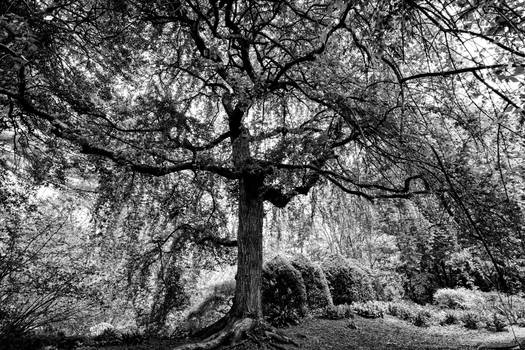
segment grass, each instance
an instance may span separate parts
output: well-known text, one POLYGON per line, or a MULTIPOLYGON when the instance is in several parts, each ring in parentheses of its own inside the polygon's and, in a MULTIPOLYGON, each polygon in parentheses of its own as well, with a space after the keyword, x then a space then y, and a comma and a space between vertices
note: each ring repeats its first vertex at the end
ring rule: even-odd
MULTIPOLYGON (((302 349, 420 349, 476 349, 481 345, 487 343, 504 343, 513 341, 513 336, 512 332, 496 333, 485 330, 469 330, 457 325, 443 326, 431 326, 424 328, 418 327, 408 322, 386 314, 385 318, 372 319, 356 317, 351 321, 358 329, 349 329, 347 320, 308 319, 303 324, 285 329, 286 333, 299 341, 302 349)), ((515 327, 515 331, 518 338, 525 339, 525 328, 515 327)))
MULTIPOLYGON (((325 349, 340 350, 347 349, 376 350, 425 349, 462 349, 466 350, 477 349, 483 344, 508 343, 513 341, 513 332, 507 332, 494 333, 485 329, 471 330, 459 325, 438 326, 434 325, 424 328, 418 327, 409 322, 386 314, 383 318, 372 319, 356 316, 352 319, 342 319, 334 320, 314 318, 307 318, 301 324, 283 329, 284 333, 300 344, 299 349, 310 350, 325 349)), ((181 343, 171 340, 149 340, 140 345, 132 346, 118 346, 104 347, 105 350, 163 350, 172 348, 181 343)), ((261 349, 255 344, 250 342, 233 347, 237 350, 250 350, 261 349)), ((513 329, 518 339, 525 339, 525 328, 515 326, 513 329)))
MULTIPOLYGON (((373 301, 339 305, 327 309, 315 317, 311 316, 303 320, 301 324, 283 329, 286 334, 300 344, 300 349, 432 349, 477 349, 484 344, 512 343, 516 339, 525 340, 525 324, 519 323, 510 326, 505 316, 509 313, 518 318, 525 316, 525 300, 521 298, 514 298, 506 311, 502 309, 503 304, 500 296, 487 293, 479 294, 483 297, 484 303, 465 303, 469 296, 467 291, 460 290, 459 297, 457 291, 447 291, 442 298, 445 302, 423 306, 407 301, 397 301, 389 302, 373 301)), ((84 350, 98 348, 109 350, 159 350, 170 349, 187 340, 153 339, 137 339, 136 335, 130 333, 129 337, 123 337, 119 342, 103 341, 97 340, 109 340, 96 338, 86 341, 81 341, 84 350)), ((238 350, 260 349, 255 343, 247 342, 234 347, 238 350)), ((7 349, 17 349, 20 347, 16 346, 7 349)))

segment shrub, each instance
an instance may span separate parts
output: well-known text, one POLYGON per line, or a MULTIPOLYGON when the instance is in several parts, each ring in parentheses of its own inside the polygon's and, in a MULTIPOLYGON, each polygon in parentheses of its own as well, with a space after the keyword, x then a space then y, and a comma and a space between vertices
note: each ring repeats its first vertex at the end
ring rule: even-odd
POLYGON ((373 278, 373 286, 377 300, 388 301, 400 300, 404 295, 403 280, 401 276, 396 272, 392 271, 375 270, 372 272, 373 278))
POLYGON ((426 304, 432 300, 432 296, 436 289, 435 275, 425 272, 420 273, 415 273, 409 278, 405 282, 405 288, 407 296, 412 300, 420 304, 426 304))
POLYGON ((126 329, 128 330, 123 330, 121 333, 121 341, 123 345, 136 345, 141 344, 144 340, 144 335, 137 329, 126 329))
POLYGON ((507 319, 502 315, 497 313, 493 313, 491 317, 486 321, 487 328, 490 330, 496 331, 497 332, 501 332, 506 330, 507 323, 507 319))
POLYGON ((516 320, 515 323, 517 325, 520 327, 525 327, 525 318, 520 318, 516 320))
POLYGON ((101 322, 89 328, 91 329, 89 329, 91 337, 96 337, 100 336, 104 333, 109 330, 114 330, 114 326, 109 323, 105 322, 101 322))
POLYGON ((354 303, 350 306, 354 312, 359 315, 366 318, 382 318, 384 315, 384 307, 376 302, 369 301, 362 303, 354 303))
POLYGON ((385 308, 385 312, 393 316, 411 323, 419 327, 427 327, 433 324, 445 324, 446 315, 443 311, 439 311, 428 305, 423 306, 413 303, 400 301, 398 302, 389 302, 385 308))
POLYGON ((478 306, 483 304, 485 300, 483 296, 480 292, 463 288, 454 289, 444 288, 436 291, 434 295, 434 303, 440 307, 444 308, 459 309, 472 309, 478 306))
POLYGON ((119 332, 113 328, 106 328, 99 334, 93 338, 97 343, 98 346, 108 346, 115 345, 119 344, 121 340, 121 336, 119 332))
POLYGON ((480 328, 481 322, 481 318, 478 313, 471 312, 467 312, 463 314, 462 318, 462 322, 463 322, 465 327, 469 329, 476 329, 480 328))
POLYGON ((428 310, 422 309, 417 312, 413 320, 413 324, 416 326, 421 327, 428 327, 431 325, 433 316, 431 312, 428 310))
POLYGON ((292 266, 290 262, 284 258, 278 256, 266 263, 263 269, 263 284, 262 293, 263 313, 266 319, 275 326, 280 326, 292 324, 297 324, 302 317, 304 317, 307 311, 307 296, 305 284, 300 272, 292 266))
POLYGON ((325 308, 323 314, 320 316, 327 319, 335 320, 349 318, 353 316, 353 308, 346 304, 342 304, 340 305, 330 305, 325 308))
POLYGON ((307 300, 307 304, 310 309, 318 309, 333 305, 333 301, 325 274, 319 265, 316 264, 303 255, 299 255, 294 257, 291 262, 292 266, 300 272, 306 287, 307 300))
POLYGON ((370 272, 367 271, 356 262, 352 260, 346 259, 340 256, 334 256, 325 260, 321 265, 327 279, 334 304, 340 304, 373 300, 376 296, 373 287, 373 281, 370 272))
POLYGON ((516 323, 518 319, 525 317, 525 299, 516 295, 508 295, 497 292, 488 292, 482 294, 486 302, 483 306, 491 312, 496 312, 506 316, 510 319, 512 323, 516 323))
POLYGON ((457 312, 453 310, 449 310, 451 311, 447 311, 444 316, 440 323, 442 325, 447 325, 458 324, 461 322, 461 318, 458 312, 457 312))
POLYGON ((405 320, 411 322, 416 316, 417 311, 418 311, 415 307, 404 302, 392 302, 388 304, 386 312, 391 315, 400 319, 405 320))

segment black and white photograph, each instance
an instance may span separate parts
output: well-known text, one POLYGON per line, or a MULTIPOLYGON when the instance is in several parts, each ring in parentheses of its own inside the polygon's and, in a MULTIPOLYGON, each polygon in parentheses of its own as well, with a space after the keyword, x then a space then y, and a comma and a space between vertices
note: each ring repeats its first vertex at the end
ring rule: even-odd
POLYGON ((404 350, 525 350, 525 0, 0 0, 0 350, 404 350))

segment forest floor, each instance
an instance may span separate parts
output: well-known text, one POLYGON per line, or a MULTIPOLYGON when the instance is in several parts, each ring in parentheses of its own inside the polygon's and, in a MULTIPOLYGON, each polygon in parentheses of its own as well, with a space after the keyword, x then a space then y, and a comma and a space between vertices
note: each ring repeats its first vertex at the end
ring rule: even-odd
MULTIPOLYGON (((407 322, 391 316, 375 319, 368 319, 357 316, 352 319, 332 320, 312 318, 306 319, 299 325, 280 330, 298 343, 300 347, 286 346, 285 349, 304 349, 309 350, 326 349, 337 350, 358 349, 362 350, 369 349, 385 350, 389 349, 478 349, 481 345, 508 344, 518 341, 525 343, 525 328, 519 327, 514 327, 505 332, 491 332, 485 329, 471 330, 455 325, 445 326, 417 327, 407 322)), ((163 350, 172 348, 178 344, 173 341, 152 341, 147 343, 131 347, 116 346, 103 348, 107 350, 163 350)), ((238 350, 245 350, 260 349, 255 343, 244 343, 228 348, 238 350)))

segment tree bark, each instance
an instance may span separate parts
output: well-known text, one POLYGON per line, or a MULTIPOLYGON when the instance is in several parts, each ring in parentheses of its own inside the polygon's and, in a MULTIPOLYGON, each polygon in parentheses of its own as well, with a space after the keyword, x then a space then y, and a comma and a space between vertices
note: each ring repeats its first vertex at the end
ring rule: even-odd
POLYGON ((262 317, 261 291, 262 279, 262 252, 263 248, 262 243, 263 213, 263 201, 260 197, 260 189, 263 182, 256 177, 246 176, 240 180, 239 186, 238 231, 237 237, 238 245, 238 256, 235 294, 231 314, 232 316, 241 318, 248 317, 257 319, 262 317))
POLYGON ((258 319, 262 317, 261 291, 262 281, 262 253, 263 249, 262 242, 263 218, 264 214, 261 190, 263 186, 264 177, 250 169, 251 154, 250 156, 248 129, 241 127, 239 135, 233 140, 232 147, 234 165, 243 171, 243 175, 239 181, 238 220, 238 230, 237 237, 238 251, 236 283, 236 289, 230 316, 237 318, 248 318, 258 319))

